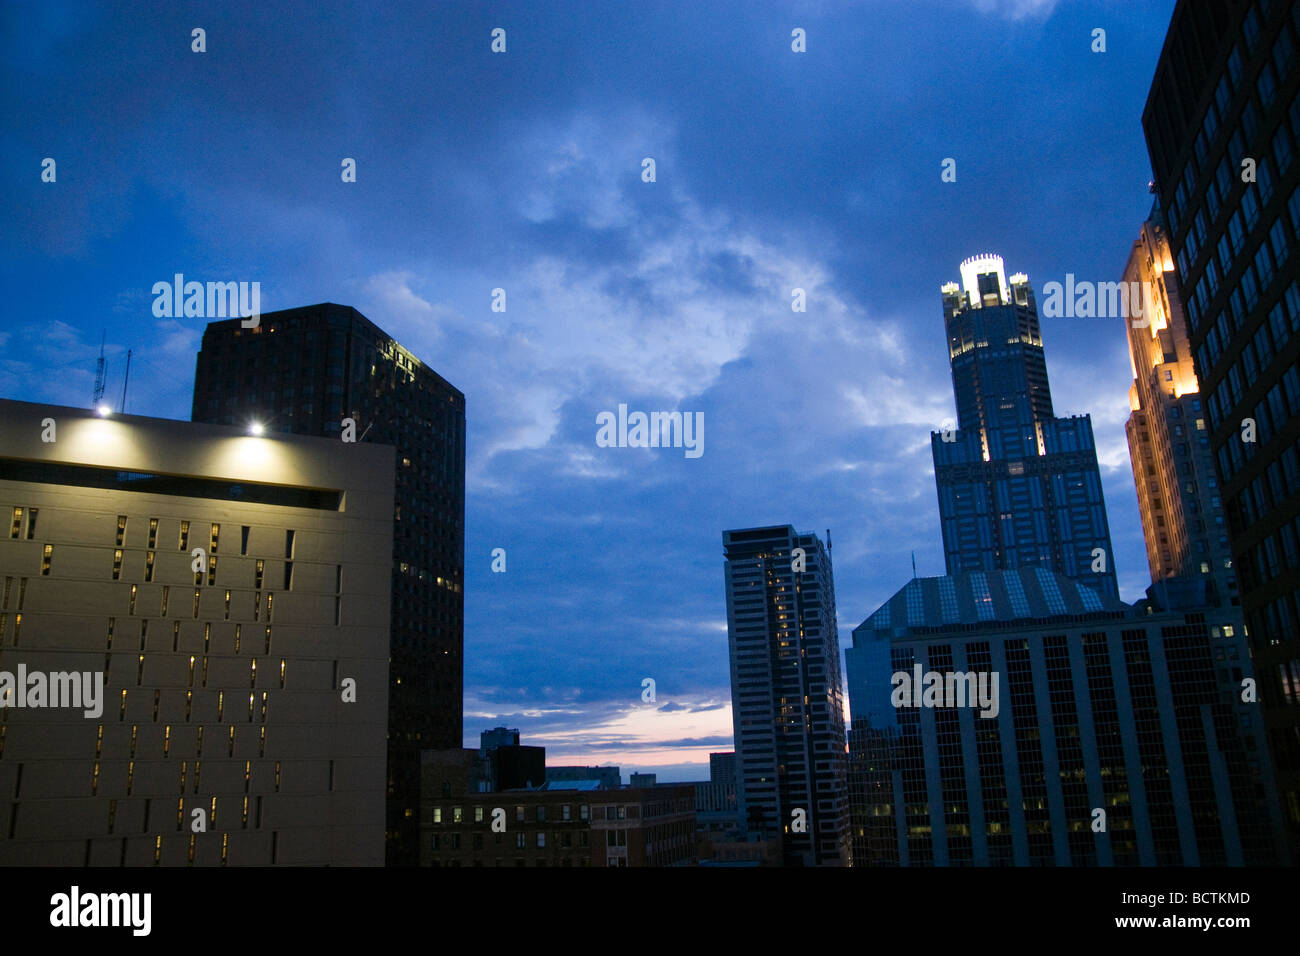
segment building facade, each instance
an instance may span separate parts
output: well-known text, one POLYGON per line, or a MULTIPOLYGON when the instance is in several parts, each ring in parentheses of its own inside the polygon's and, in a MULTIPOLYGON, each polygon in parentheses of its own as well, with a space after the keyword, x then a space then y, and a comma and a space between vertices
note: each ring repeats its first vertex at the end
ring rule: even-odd
POLYGON ((1253 676, 1249 650, 1232 607, 1175 613, 1128 605, 1041 567, 912 580, 854 631, 853 646, 846 653, 853 733, 854 865, 955 866, 1141 865, 1200 866, 1276 865, 1280 820, 1270 809, 1273 782, 1256 707, 1243 699, 1243 681, 1253 676), (921 694, 917 677, 936 692, 921 694))
POLYGON ((782 837, 784 865, 848 865, 848 849, 845 735, 831 552, 815 535, 798 533, 789 525, 723 532, 739 815, 743 830, 751 836, 782 837))
POLYGON ((0 866, 382 865, 388 670, 388 609, 394 450, 382 445, 341 449, 337 440, 250 436, 242 430, 130 416, 101 417, 76 409, 0 400, 0 493, 13 523, 0 544, 0 672, 97 675, 104 681, 96 709, 0 706, 0 866))
POLYGON ((389 743, 388 864, 415 865, 418 861, 418 823, 421 749, 459 747, 462 743, 465 439, 465 400, 463 394, 354 309, 329 303, 264 314, 258 328, 244 329, 238 319, 209 323, 197 358, 193 421, 236 425, 259 421, 268 430, 394 445, 397 449, 392 567, 389 743))
POLYGON ((1054 417, 1035 298, 1026 275, 1014 274, 1008 283, 1000 255, 981 255, 961 263, 962 284, 949 282, 941 288, 957 412, 956 425, 931 435, 947 573, 968 571, 1042 567, 1085 581, 1110 597, 1118 597, 1114 563, 1090 416, 1054 417))
POLYGON ((1174 267, 1160 211, 1155 209, 1134 244, 1122 278, 1130 289, 1149 289, 1143 316, 1124 318, 1134 379, 1129 394, 1131 412, 1126 431, 1152 582, 1181 578, 1203 581, 1204 604, 1237 606, 1240 602, 1220 490, 1209 444, 1209 432, 1193 362, 1182 303, 1172 275, 1174 267))
POLYGON ((428 751, 424 754, 424 806, 421 816, 421 864, 438 867, 628 867, 693 865, 696 861, 694 784, 668 784, 642 788, 478 791, 479 753, 473 750, 428 751))
POLYGON ((1275 763, 1293 857, 1300 847, 1300 258, 1294 253, 1300 233, 1300 164, 1294 160, 1300 145, 1300 76, 1296 51, 1300 44, 1300 7, 1276 0, 1203 5, 1183 0, 1176 6, 1142 118, 1158 196, 1183 301, 1195 370, 1200 383, 1246 622, 1261 686, 1260 701, 1275 763))

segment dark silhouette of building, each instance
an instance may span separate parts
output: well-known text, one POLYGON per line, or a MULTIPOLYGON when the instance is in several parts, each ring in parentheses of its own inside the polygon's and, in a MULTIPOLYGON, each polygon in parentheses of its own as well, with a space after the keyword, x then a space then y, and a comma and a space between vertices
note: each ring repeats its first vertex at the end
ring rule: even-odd
POLYGON ((459 747, 462 742, 462 683, 465 465, 465 400, 463 394, 352 307, 328 303, 263 314, 257 328, 243 328, 240 318, 208 324, 198 356, 192 418, 197 422, 240 425, 256 422, 268 430, 394 445, 397 449, 392 578, 388 745, 387 864, 418 865, 420 754, 422 749, 459 747))
POLYGON ((1280 2, 1203 3, 1180 0, 1174 12, 1143 114, 1155 190, 1167 229, 1173 269, 1185 308, 1191 352, 1205 407, 1205 414, 1254 661, 1260 680, 1260 699, 1293 857, 1300 846, 1300 333, 1300 222, 1299 103, 1300 4, 1280 2))

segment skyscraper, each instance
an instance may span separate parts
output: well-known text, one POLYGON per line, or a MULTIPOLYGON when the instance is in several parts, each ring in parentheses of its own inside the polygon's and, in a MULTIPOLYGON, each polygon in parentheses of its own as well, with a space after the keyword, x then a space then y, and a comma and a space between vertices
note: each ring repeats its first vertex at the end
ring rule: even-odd
POLYGON ((329 440, 291 436, 253 437, 241 429, 118 415, 102 418, 81 409, 0 400, 0 493, 13 520, 0 544, 0 684, 9 684, 15 672, 100 681, 93 707, 17 706, 10 686, 0 699, 0 866, 163 866, 383 865, 389 601, 394 458, 392 447, 367 446, 342 456, 329 440))
POLYGON ((389 865, 418 865, 420 750, 458 748, 462 745, 462 682, 465 464, 465 396, 353 308, 327 303, 261 315, 260 326, 246 330, 238 319, 209 323, 198 358, 192 416, 195 421, 229 424, 262 423, 266 429, 395 445, 397 449, 392 572, 387 835, 389 865))
POLYGON ((783 837, 783 860, 787 866, 846 865, 848 861, 845 733, 831 553, 814 534, 796 532, 790 525, 723 532, 739 814, 742 825, 753 838, 783 837))
POLYGON ((1072 865, 1276 865, 1280 821, 1270 811, 1272 784, 1253 705, 1241 699, 1242 679, 1251 676, 1249 653, 1231 607, 1168 612, 1128 605, 1041 567, 913 579, 857 628, 846 656, 851 712, 854 865, 1072 865))
POLYGON ((1118 597, 1113 557, 1090 416, 1054 417, 1035 300, 1026 275, 1005 276, 1002 257, 982 254, 961 263, 962 284, 948 283, 941 288, 957 411, 956 426, 931 435, 947 571, 951 574, 1040 566, 1082 580, 1109 596, 1118 597))
POLYGON ((1140 317, 1124 319, 1134 377, 1129 394, 1131 411, 1126 430, 1152 582, 1178 580, 1195 585, 1194 602, 1222 606, 1239 604, 1222 503, 1200 393, 1191 355, 1182 303, 1171 276, 1173 264, 1158 208, 1144 225, 1132 248, 1122 279, 1132 289, 1148 288, 1149 309, 1140 317))
POLYGON ((1212 4, 1180 1, 1174 12, 1143 114, 1143 125, 1186 318, 1194 366, 1204 399, 1206 418, 1253 655, 1260 678, 1260 702, 1276 767, 1293 856, 1300 847, 1300 256, 1295 251, 1300 234, 1300 56, 1300 5, 1272 0, 1212 4))

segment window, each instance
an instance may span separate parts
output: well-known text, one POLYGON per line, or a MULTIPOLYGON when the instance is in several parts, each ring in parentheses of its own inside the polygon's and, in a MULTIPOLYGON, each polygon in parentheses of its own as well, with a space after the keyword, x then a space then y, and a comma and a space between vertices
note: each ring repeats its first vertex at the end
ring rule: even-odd
POLYGON ((33 507, 29 509, 28 516, 28 522, 26 536, 26 540, 33 540, 38 513, 38 509, 33 507))
POLYGON ((285 551, 285 559, 292 559, 294 556, 295 531, 291 530, 286 530, 285 551))
POLYGON ((11 539, 19 539, 23 512, 23 508, 14 506, 12 516, 11 539))
POLYGON ((116 539, 116 547, 123 547, 125 533, 127 525, 127 516, 119 515, 118 517, 116 539))
POLYGON ((45 544, 43 550, 43 555, 42 568, 41 572, 44 577, 50 574, 52 559, 52 545, 45 544))
POLYGON ((112 580, 120 580, 123 555, 123 551, 119 549, 114 551, 112 575, 112 580))
POLYGON ((178 550, 184 551, 188 551, 189 531, 189 521, 181 521, 180 525, 178 543, 178 550))

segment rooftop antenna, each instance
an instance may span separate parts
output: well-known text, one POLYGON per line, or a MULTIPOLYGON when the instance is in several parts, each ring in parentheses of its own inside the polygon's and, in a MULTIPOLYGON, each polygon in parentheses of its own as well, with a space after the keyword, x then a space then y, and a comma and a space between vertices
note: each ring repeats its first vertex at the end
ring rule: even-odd
POLYGON ((125 414, 127 387, 129 380, 129 374, 132 351, 129 349, 127 355, 121 404, 120 413, 125 414))
POLYGON ((97 363, 96 378, 92 403, 92 407, 98 407, 102 399, 105 389, 106 363, 104 355, 104 346, 106 333, 102 333, 101 338, 101 351, 97 363))
POLYGON ((830 528, 826 529, 827 539, 827 547, 828 555, 831 550, 832 546, 831 539, 831 533, 830 528))
POLYGON ((914 549, 911 553, 913 576, 914 580, 917 576, 915 557, 914 549))

